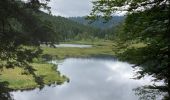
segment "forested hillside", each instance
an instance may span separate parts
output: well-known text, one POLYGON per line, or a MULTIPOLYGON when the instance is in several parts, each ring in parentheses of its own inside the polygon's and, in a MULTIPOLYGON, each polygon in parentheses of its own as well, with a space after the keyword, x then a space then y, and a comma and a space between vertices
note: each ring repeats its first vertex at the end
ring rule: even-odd
POLYGON ((119 25, 119 22, 120 24, 123 20, 124 22, 125 16, 113 16, 111 20, 109 20, 106 24, 106 21, 104 19, 100 18, 92 23, 88 23, 90 22, 84 18, 86 17, 70 17, 68 18, 76 22, 86 25, 92 26, 98 28, 105 29, 112 28, 118 25, 119 25))
POLYGON ((47 13, 40 12, 39 15, 44 22, 54 31, 58 39, 56 40, 61 41, 79 40, 84 40, 105 39, 112 39, 114 32, 115 29, 117 25, 118 25, 123 21, 125 17, 123 16, 114 16, 111 21, 107 22, 109 23, 104 23, 104 20, 100 19, 99 20, 94 22, 90 24, 87 22, 89 21, 84 18, 86 17, 75 17, 65 18, 60 16, 56 16, 45 14, 47 13))
POLYGON ((41 12, 42 13, 39 13, 40 18, 41 16, 42 21, 46 22, 51 28, 55 33, 56 34, 57 34, 59 40, 57 41, 61 41, 76 40, 89 39, 93 39, 94 37, 98 38, 103 36, 100 36, 101 33, 99 28, 95 28, 85 25, 78 23, 63 17, 59 16, 55 16, 49 15, 45 13, 41 12))

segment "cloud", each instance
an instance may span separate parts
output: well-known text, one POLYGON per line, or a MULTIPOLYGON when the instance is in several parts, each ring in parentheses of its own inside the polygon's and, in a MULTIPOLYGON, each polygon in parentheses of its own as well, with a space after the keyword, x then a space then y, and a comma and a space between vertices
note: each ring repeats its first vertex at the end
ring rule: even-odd
POLYGON ((92 8, 92 5, 91 0, 51 0, 49 4, 49 5, 51 8, 52 14, 54 15, 58 15, 66 17, 79 16, 84 16, 89 14, 92 8))

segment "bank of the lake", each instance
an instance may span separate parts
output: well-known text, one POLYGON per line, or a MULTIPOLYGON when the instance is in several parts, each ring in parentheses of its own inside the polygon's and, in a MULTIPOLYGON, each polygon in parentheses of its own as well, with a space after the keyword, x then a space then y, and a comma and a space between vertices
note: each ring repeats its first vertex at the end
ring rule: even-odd
MULTIPOLYGON (((86 58, 84 57, 105 56, 113 56, 115 55, 114 46, 115 43, 111 42, 113 41, 107 41, 105 40, 103 41, 96 42, 92 41, 88 41, 90 42, 84 41, 74 41, 66 42, 64 43, 71 44, 84 44, 93 46, 89 48, 84 48, 66 47, 61 47, 55 48, 46 46, 42 46, 43 52, 42 56, 46 58, 55 59, 63 59, 71 57, 81 57, 86 58)), ((9 87, 13 89, 27 89, 34 88, 38 87, 32 75, 28 75, 22 74, 24 70, 20 68, 17 67, 13 69, 4 69, 0 71, 0 81, 5 81, 9 83, 9 87)), ((37 61, 36 61, 32 64, 31 64, 36 70, 35 74, 36 73, 39 76, 43 76, 44 80, 44 82, 46 85, 54 83, 62 83, 66 81, 67 80, 66 77, 60 75, 60 72, 58 72, 55 66, 46 62, 41 59, 37 61), (41 62, 42 60, 43 62, 43 63, 41 62)), ((141 43, 140 45, 136 45, 135 47, 141 46, 141 43)))
MULTIPOLYGON (((86 57, 103 56, 117 56, 116 53, 120 53, 125 51, 125 48, 120 48, 117 43, 110 40, 91 41, 86 41, 80 40, 82 41, 74 41, 62 42, 62 44, 75 44, 86 45, 90 45, 93 47, 87 48, 83 48, 67 47, 58 47, 54 48, 46 46, 44 46, 42 47, 43 51, 43 55, 45 55, 44 57, 56 59, 63 59, 71 57, 86 57)), ((138 48, 143 47, 146 45, 143 43, 137 43, 135 44, 131 43, 133 44, 128 44, 127 48, 138 48)))
MULTIPOLYGON (((56 59, 63 59, 69 57, 88 57, 100 55, 113 55, 114 53, 112 50, 112 45, 111 41, 93 42, 95 43, 90 42, 76 41, 73 43, 78 44, 88 44, 93 46, 90 48, 81 48, 67 47, 61 48, 63 47, 57 48, 47 47, 42 47, 43 51, 43 54, 41 55, 49 55, 56 59)), ((9 83, 8 87, 15 90, 21 89, 20 90, 26 89, 30 89, 34 88, 39 87, 35 81, 32 75, 28 75, 24 74, 23 75, 24 71, 22 68, 16 67, 13 69, 4 69, 0 71, 0 81, 5 81, 9 83)), ((68 79, 64 76, 61 76, 59 71, 57 71, 56 66, 55 68, 53 64, 49 64, 46 62, 36 61, 35 63, 31 64, 36 71, 34 72, 39 76, 43 76, 44 80, 44 82, 46 85, 54 83, 56 83, 60 84, 66 81, 68 79)), ((69 42, 70 44, 74 42, 69 42)))
POLYGON ((113 48, 114 48, 113 44, 115 44, 111 41, 106 41, 106 40, 104 41, 97 42, 77 41, 64 42, 62 43, 73 44, 81 44, 92 45, 92 47, 90 48, 80 48, 68 47, 64 47, 54 48, 48 47, 46 46, 42 47, 43 51, 43 55, 51 56, 56 59, 62 59, 70 57, 92 57, 102 55, 112 56, 116 53, 114 51, 113 53, 113 48))
MULTIPOLYGON (((4 81, 9 83, 8 87, 14 90, 18 90, 31 89, 39 87, 39 86, 35 81, 34 77, 31 75, 27 74, 23 74, 24 72, 24 70, 22 68, 16 67, 13 69, 9 69, 3 68, 0 72, 1 76, 0 74, 0 81, 1 81, 5 82, 4 81)), ((52 64, 40 63, 34 63, 32 64, 31 64, 36 71, 35 72, 36 75, 38 76, 42 76, 43 78, 44 83, 47 85, 49 84, 49 85, 53 83, 57 84, 61 84, 63 83, 68 79, 64 76, 60 75, 60 73, 61 72, 57 71, 57 67, 52 64)))
MULTIPOLYGON (((109 57, 109 58, 105 57, 105 58, 101 57, 101 58, 92 57, 90 58, 69 58, 59 61, 61 60, 54 60, 50 62, 57 65, 58 65, 58 69, 61 73, 65 75, 70 79, 70 83, 65 83, 61 85, 53 86, 46 86, 40 91, 37 89, 29 91, 19 91, 11 92, 15 100, 81 100, 133 100, 138 100, 139 96, 135 95, 135 91, 132 90, 136 88, 143 85, 148 85, 152 82, 150 82, 150 77, 146 77, 142 79, 138 80, 136 80, 132 79, 134 74, 135 69, 131 67, 132 65, 128 63, 124 62, 122 62, 114 58, 109 57)), ((156 100, 160 100, 158 99, 153 99, 156 100)))

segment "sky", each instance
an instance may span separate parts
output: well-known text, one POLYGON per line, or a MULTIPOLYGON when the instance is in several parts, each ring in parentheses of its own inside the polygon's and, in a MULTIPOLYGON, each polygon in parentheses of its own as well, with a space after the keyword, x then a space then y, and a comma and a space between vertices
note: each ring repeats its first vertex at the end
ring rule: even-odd
POLYGON ((92 8, 92 5, 91 0, 51 0, 49 4, 50 8, 51 6, 51 11, 53 15, 67 17, 83 16, 89 15, 90 12, 92 8))

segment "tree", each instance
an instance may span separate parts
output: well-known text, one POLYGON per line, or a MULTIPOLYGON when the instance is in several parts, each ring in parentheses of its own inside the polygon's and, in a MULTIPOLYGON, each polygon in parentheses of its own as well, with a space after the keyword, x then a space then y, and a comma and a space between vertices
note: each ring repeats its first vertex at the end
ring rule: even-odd
MULTIPOLYGON (((46 32, 52 30, 48 28, 48 31, 46 27, 46 31, 43 34, 41 30, 45 28, 46 26, 46 24, 42 22, 36 14, 36 12, 38 12, 41 6, 46 8, 46 5, 43 3, 41 3, 37 0, 29 0, 29 2, 24 3, 24 2, 16 0, 3 0, 5 1, 0 1, 0 16, 1 14, 0 21, 0 46, 1 44, 0 51, 0 59, 2 60, 6 60, 10 61, 19 60, 19 58, 16 58, 21 56, 21 52, 24 54, 24 51, 28 51, 25 54, 27 54, 29 50, 33 53, 30 49, 28 50, 22 46, 20 45, 29 45, 38 46, 40 43, 50 41, 52 40, 53 36, 50 37, 50 33, 49 33, 46 32), (49 36, 48 41, 46 37, 46 35, 48 34, 49 36), (18 28, 14 27, 17 26, 18 28)), ((26 61, 31 61, 31 58, 28 59, 26 56, 26 61)), ((39 52, 34 51, 34 55, 35 54, 39 52)), ((16 61, 19 62, 21 61, 16 61)))
POLYGON ((129 61, 137 66, 140 66, 141 71, 137 72, 141 75, 137 77, 140 78, 148 74, 151 75, 156 78, 155 81, 161 80, 165 81, 163 86, 148 86, 149 89, 156 89, 162 92, 168 93, 166 97, 165 98, 169 100, 170 96, 170 61, 169 57, 170 51, 170 40, 169 13, 170 15, 169 8, 170 4, 169 0, 99 0, 93 2, 94 6, 92 12, 88 18, 93 19, 95 19, 101 16, 107 20, 117 11, 127 11, 127 17, 123 26, 123 31, 119 37, 120 38, 121 36, 121 43, 130 45, 131 44, 143 43, 146 45, 141 47, 135 48, 127 48, 127 46, 123 46, 125 51, 122 53, 118 53, 118 57, 119 57, 123 60, 129 61))
MULTIPOLYGON (((33 61, 33 59, 37 57, 41 54, 42 50, 38 46, 43 42, 52 42, 54 36, 51 34, 54 34, 49 27, 51 25, 47 25, 41 21, 37 15, 38 12, 42 12, 40 10, 41 7, 47 10, 51 9, 46 5, 49 0, 28 0, 25 2, 21 0, 1 0, 0 3, 0 68, 6 67, 9 68, 20 67, 24 68, 26 73, 28 74, 32 74, 34 77, 36 82, 41 86, 43 86, 43 80, 41 76, 37 76, 34 72, 35 70, 28 64, 33 61), (31 46, 31 48, 27 48, 27 46, 31 46), (43 33, 42 29, 44 29, 43 33), (46 38, 47 36, 48 34, 48 38, 46 38)), ((10 89, 8 87, 6 82, 0 82, 0 88, 1 86, 0 93, 0 99, 7 100, 5 99, 10 100, 11 98, 9 93, 8 93, 10 89)))

